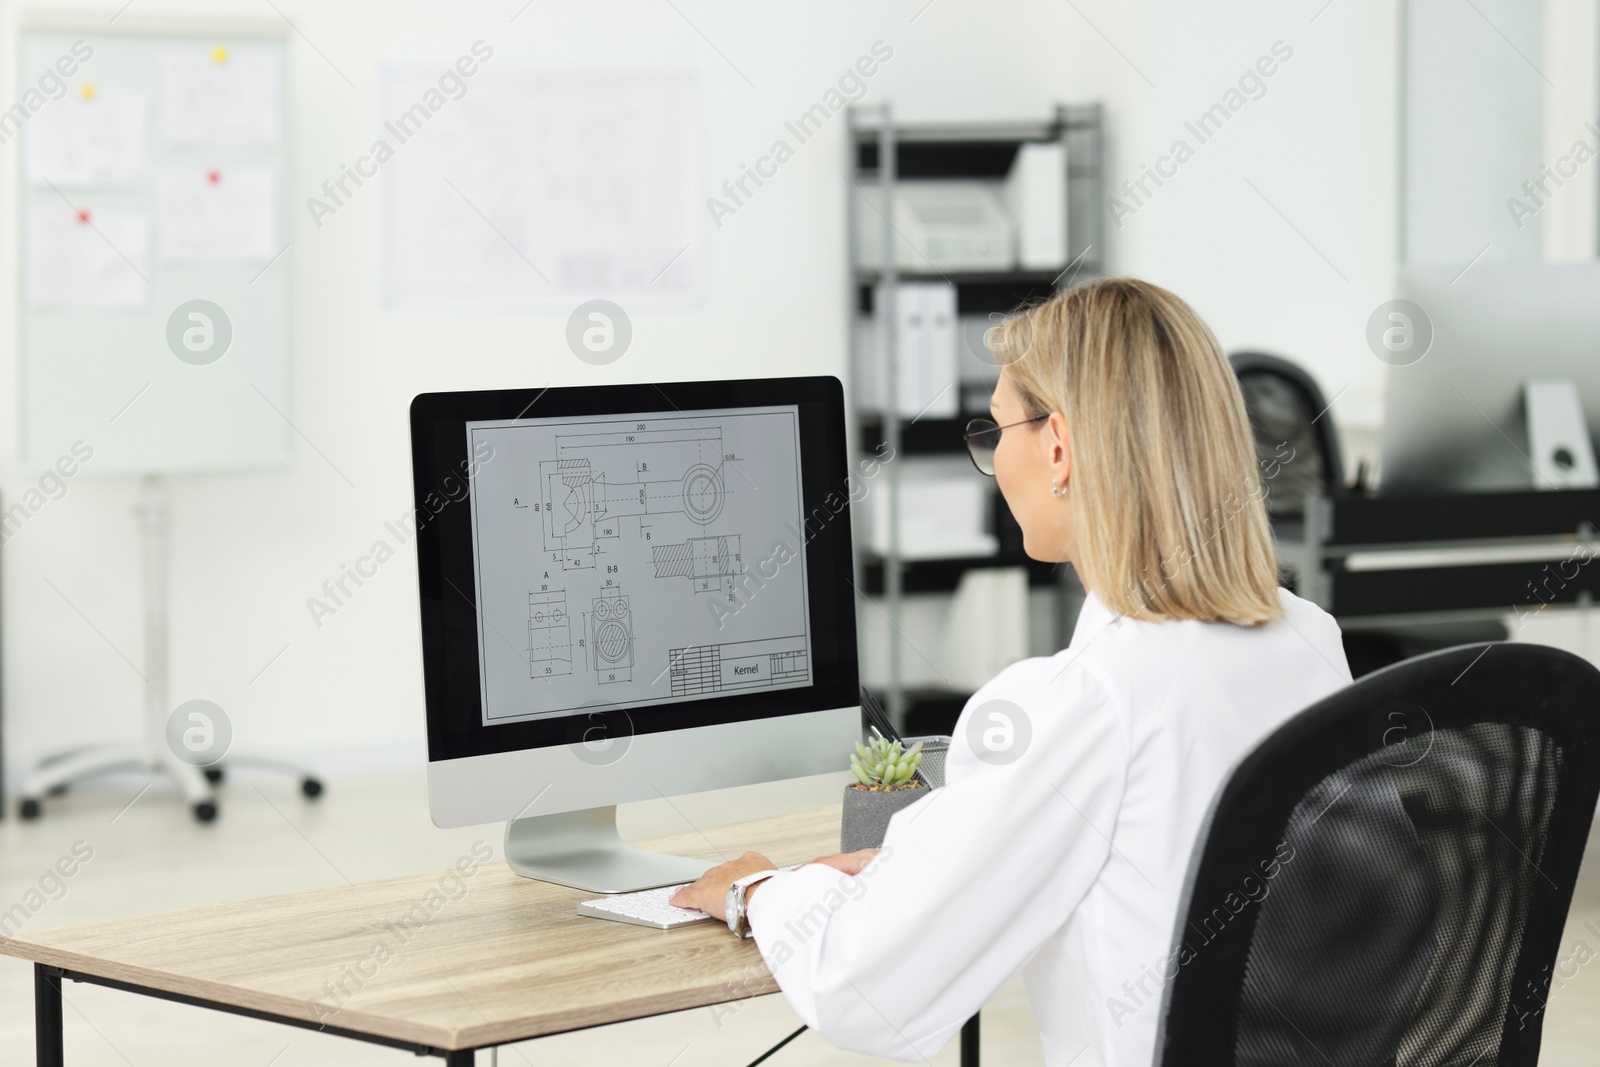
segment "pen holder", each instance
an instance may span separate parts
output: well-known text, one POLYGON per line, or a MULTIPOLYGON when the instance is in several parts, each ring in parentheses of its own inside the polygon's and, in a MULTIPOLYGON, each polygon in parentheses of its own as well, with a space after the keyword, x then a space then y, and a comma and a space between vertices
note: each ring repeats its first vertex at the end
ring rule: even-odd
POLYGON ((891 818, 894 813, 929 795, 932 791, 918 780, 917 787, 881 791, 862 789, 847 784, 844 791, 841 831, 841 852, 851 852, 862 849, 881 847, 891 818))
POLYGON ((951 738, 947 735, 926 735, 902 738, 902 746, 907 749, 919 744, 922 746, 922 758, 919 768, 919 775, 931 788, 941 788, 944 784, 945 762, 951 738))

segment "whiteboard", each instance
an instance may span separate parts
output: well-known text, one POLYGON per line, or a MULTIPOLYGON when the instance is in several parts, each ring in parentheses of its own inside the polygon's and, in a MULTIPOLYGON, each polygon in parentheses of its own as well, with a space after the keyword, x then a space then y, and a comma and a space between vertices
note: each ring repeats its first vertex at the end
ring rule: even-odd
POLYGON ((223 471, 284 465, 290 456, 289 338, 290 244, 286 49, 281 25, 225 22, 198 29, 161 24, 131 25, 35 23, 20 29, 14 99, 21 101, 27 117, 0 131, 19 138, 19 306, 23 452, 30 466, 51 465, 81 440, 94 450, 83 471, 99 475, 223 471))

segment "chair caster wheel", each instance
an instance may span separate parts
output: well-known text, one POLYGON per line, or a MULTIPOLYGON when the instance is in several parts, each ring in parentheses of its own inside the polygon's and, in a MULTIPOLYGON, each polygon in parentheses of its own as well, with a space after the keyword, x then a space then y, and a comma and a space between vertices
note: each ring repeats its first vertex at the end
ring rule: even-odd
POLYGON ((224 770, 221 766, 203 767, 203 773, 208 782, 214 785, 221 783, 225 775, 224 770))
POLYGON ((324 790, 324 786, 319 779, 312 777, 306 777, 301 782, 301 790, 306 797, 314 799, 321 795, 324 790))
POLYGON ((193 814, 197 822, 206 823, 214 822, 218 813, 217 805, 211 801, 200 801, 193 806, 193 814))
POLYGON ((29 821, 38 819, 41 814, 41 805, 37 799, 29 797, 21 800, 19 807, 19 815, 21 819, 29 821))

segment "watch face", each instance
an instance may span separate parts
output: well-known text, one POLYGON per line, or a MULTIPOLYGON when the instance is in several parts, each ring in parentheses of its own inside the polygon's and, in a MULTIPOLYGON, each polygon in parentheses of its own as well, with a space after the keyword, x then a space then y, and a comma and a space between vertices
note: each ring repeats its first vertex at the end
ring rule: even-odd
POLYGON ((725 910, 726 920, 729 930, 737 934, 739 931, 740 913, 742 906, 742 886, 736 881, 728 890, 725 899, 725 910))

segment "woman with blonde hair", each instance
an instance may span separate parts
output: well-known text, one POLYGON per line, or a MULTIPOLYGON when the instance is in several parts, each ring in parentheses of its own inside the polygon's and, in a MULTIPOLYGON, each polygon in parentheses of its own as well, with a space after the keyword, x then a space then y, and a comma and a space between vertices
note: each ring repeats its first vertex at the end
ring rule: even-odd
POLYGON ((1279 587, 1260 474, 1240 390, 1214 336, 1190 307, 1164 288, 1116 277, 1063 292, 992 329, 988 343, 1001 369, 988 420, 973 420, 966 438, 976 466, 995 477, 1033 559, 1072 563, 1088 592, 1069 646, 1052 656, 1028 658, 1005 669, 969 699, 954 730, 944 786, 893 817, 882 849, 828 857, 783 873, 755 852, 713 869, 673 901, 713 913, 754 938, 779 985, 804 1022, 840 1047, 910 1061, 930 1057, 1009 979, 1021 972, 1036 1014, 1047 1064, 1150 1065, 1163 989, 1183 963, 1171 950, 1181 890, 1204 814, 1232 764, 1289 716, 1351 681, 1337 625, 1324 611, 1279 587))

